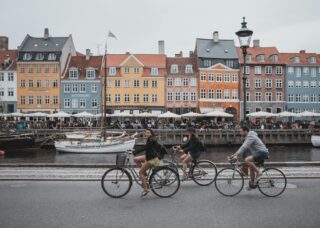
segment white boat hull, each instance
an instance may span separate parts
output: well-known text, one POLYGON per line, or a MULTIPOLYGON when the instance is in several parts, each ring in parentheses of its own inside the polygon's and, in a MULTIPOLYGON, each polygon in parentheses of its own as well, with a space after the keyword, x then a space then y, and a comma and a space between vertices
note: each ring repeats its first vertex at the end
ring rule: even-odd
POLYGON ((312 145, 315 147, 320 147, 320 136, 318 135, 312 135, 311 138, 312 145))
POLYGON ((115 153, 124 152, 128 150, 133 148, 135 144, 135 140, 133 139, 131 140, 126 141, 106 142, 100 142, 96 141, 92 142, 70 141, 70 140, 55 141, 55 146, 56 150, 60 152, 75 153, 115 153))

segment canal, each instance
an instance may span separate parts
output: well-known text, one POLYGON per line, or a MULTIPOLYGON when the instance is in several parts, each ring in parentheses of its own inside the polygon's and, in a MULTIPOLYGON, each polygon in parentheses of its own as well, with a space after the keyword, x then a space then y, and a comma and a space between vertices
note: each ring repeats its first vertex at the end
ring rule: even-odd
MULTIPOLYGON (((53 149, 23 149, 25 150, 7 151, 5 156, 0 157, 0 163, 94 163, 115 163, 115 154, 81 154, 61 153, 57 152, 53 149)), ((314 148, 310 146, 269 146, 270 153, 271 157, 268 161, 280 162, 297 161, 320 161, 320 148, 314 148)), ((226 157, 230 155, 236 151, 238 147, 231 147, 213 147, 207 148, 206 152, 202 154, 202 158, 211 160, 217 163, 220 162, 226 162, 226 157)))

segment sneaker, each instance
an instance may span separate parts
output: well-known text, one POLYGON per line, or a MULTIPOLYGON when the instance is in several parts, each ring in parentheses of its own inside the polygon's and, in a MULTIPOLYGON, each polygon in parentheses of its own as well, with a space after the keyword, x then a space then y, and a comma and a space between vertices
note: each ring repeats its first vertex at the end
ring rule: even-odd
POLYGON ((149 192, 149 190, 145 191, 145 190, 141 193, 140 197, 142 198, 146 196, 149 192))

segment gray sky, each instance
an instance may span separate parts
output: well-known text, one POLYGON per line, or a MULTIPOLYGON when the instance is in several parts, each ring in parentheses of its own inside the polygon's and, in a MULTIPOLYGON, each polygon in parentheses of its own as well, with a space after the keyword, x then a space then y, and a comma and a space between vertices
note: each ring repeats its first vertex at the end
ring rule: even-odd
POLYGON ((106 35, 110 29, 119 39, 108 41, 109 53, 123 53, 127 51, 134 53, 158 53, 157 41, 161 39, 165 40, 166 53, 171 56, 182 50, 186 55, 189 50, 194 50, 196 38, 211 38, 213 30, 219 30, 220 38, 237 39, 234 33, 241 27, 242 16, 246 16, 248 23, 248 27, 254 31, 253 39, 260 39, 261 46, 276 46, 281 52, 296 52, 302 49, 307 51, 320 53, 320 0, 314 0, 190 0, 1 0, 0 7, 1 35, 9 36, 9 48, 16 48, 22 41, 26 34, 33 36, 42 36, 44 27, 48 27, 51 36, 64 36, 72 34, 77 50, 83 53, 86 48, 90 48, 94 54, 97 54, 97 45, 100 44, 100 52, 103 53, 106 35))

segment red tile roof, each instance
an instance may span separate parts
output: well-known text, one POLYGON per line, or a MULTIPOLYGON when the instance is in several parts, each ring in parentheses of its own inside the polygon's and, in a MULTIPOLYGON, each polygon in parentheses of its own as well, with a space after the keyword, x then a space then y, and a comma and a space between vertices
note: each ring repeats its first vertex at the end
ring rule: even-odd
MULTIPOLYGON (((251 61, 252 62, 246 62, 249 64, 283 64, 280 54, 276 47, 252 47, 247 49, 247 53, 252 56, 251 61), (278 55, 279 60, 278 62, 274 62, 270 61, 270 57, 273 55, 278 55), (265 61, 263 62, 258 62, 257 60, 257 56, 261 55, 261 54, 265 56, 265 61)), ((237 51, 240 63, 243 63, 243 56, 241 48, 237 47, 237 51)))
POLYGON ((16 70, 17 65, 16 64, 16 63, 18 52, 17 50, 7 50, 5 51, 0 51, 0 69, 2 69, 2 63, 3 65, 6 58, 7 60, 7 56, 8 58, 9 56, 12 61, 12 63, 8 66, 10 67, 6 69, 9 70, 16 70))
POLYGON ((173 64, 177 64, 178 66, 179 72, 185 73, 185 66, 191 64, 193 68, 194 73, 198 72, 197 71, 197 59, 194 57, 168 57, 167 60, 167 71, 169 74, 172 63, 173 64))
POLYGON ((319 65, 320 63, 320 55, 318 55, 315 53, 305 53, 305 51, 301 51, 298 53, 281 53, 281 59, 283 59, 286 64, 291 65, 319 65), (294 63, 291 59, 295 57, 299 57, 300 58, 300 62, 298 63, 294 63), (310 58, 311 57, 315 57, 316 59, 316 63, 312 63, 308 62, 308 58, 310 58))
MULTIPOLYGON (((166 66, 166 55, 156 54, 132 54, 135 57, 146 67, 154 67, 165 68, 166 66)), ((108 67, 113 66, 120 66, 131 54, 108 54, 107 57, 107 65, 108 67)))

